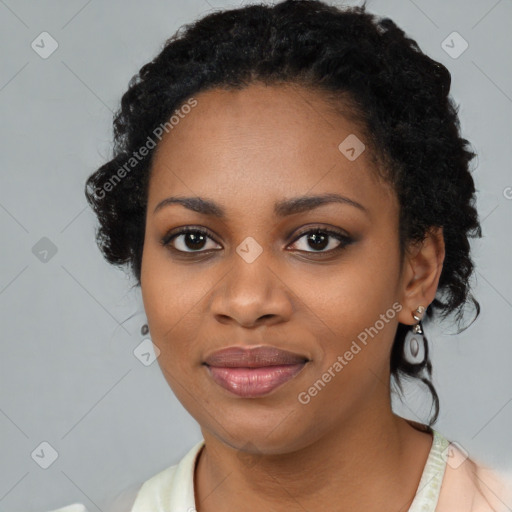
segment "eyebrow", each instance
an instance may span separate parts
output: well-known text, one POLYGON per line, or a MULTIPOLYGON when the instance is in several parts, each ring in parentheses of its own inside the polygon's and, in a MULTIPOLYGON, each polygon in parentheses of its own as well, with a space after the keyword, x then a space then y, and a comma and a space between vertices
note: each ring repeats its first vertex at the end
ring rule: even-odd
MULTIPOLYGON (((340 203, 349 205, 355 207, 368 214, 368 210, 361 204, 347 197, 338 194, 328 193, 328 194, 309 196, 301 196, 289 199, 278 201, 274 206, 274 212, 276 216, 281 217, 288 216, 306 211, 331 203, 340 203)), ((166 206, 173 204, 179 204, 190 210, 194 211, 201 214, 214 216, 220 219, 226 219, 226 214, 225 209, 210 199, 199 197, 183 197, 173 196, 160 201, 156 206, 153 215, 166 206)))

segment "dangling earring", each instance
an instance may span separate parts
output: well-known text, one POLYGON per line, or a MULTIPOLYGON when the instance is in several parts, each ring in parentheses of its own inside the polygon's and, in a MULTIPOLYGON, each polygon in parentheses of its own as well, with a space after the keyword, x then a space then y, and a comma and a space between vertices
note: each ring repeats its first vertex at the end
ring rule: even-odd
POLYGON ((419 305, 416 310, 411 313, 417 323, 413 325, 411 331, 408 332, 404 345, 404 356, 407 362, 411 364, 420 364, 424 361, 425 353, 425 340, 421 324, 422 317, 425 310, 425 306, 419 305))

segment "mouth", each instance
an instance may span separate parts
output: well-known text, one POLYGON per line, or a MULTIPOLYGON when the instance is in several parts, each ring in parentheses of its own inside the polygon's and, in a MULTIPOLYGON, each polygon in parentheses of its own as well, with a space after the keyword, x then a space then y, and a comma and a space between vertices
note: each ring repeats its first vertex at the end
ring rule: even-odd
POLYGON ((265 395, 287 382, 300 372, 306 364, 306 362, 301 364, 285 365, 276 365, 265 367, 250 368, 238 367, 213 367, 206 365, 210 376, 220 386, 236 395, 247 398, 253 397, 257 397, 265 395))
POLYGON ((264 396, 286 383, 302 371, 309 359, 304 356, 272 347, 260 347, 249 349, 242 347, 231 347, 212 353, 203 363, 206 367, 209 375, 215 383, 235 395, 246 398, 264 396))

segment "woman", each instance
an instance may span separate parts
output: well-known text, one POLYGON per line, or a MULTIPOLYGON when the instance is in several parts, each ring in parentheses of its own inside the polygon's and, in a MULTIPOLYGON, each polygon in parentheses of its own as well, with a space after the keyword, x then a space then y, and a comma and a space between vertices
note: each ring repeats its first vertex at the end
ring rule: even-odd
POLYGON ((427 56, 389 19, 377 19, 361 7, 339 9, 315 0, 289 0, 273 5, 257 5, 210 14, 172 37, 154 60, 142 67, 122 99, 122 107, 115 119, 115 156, 88 179, 86 195, 100 222, 98 243, 109 263, 129 265, 141 289, 150 332, 164 376, 181 403, 199 423, 204 438, 177 464, 147 480, 130 503, 131 511, 311 510, 470 511, 510 510, 510 485, 432 428, 438 414, 438 397, 430 380, 431 368, 423 324, 452 315, 459 321, 468 302, 479 308, 467 284, 473 270, 468 239, 481 234, 469 164, 475 155, 460 135, 456 107, 449 96, 450 72, 427 56), (429 387, 435 409, 428 425, 405 419, 391 411, 391 378, 400 386, 400 377, 417 377, 429 387))

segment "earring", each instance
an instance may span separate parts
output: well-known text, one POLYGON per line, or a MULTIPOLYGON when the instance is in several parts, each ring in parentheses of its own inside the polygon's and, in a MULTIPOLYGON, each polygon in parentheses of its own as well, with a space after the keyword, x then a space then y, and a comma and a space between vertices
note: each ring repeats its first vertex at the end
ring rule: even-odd
POLYGON ((412 328, 412 331, 416 334, 422 334, 423 332, 420 324, 425 308, 425 307, 421 305, 420 304, 415 311, 411 313, 413 317, 417 322, 412 328))
POLYGON ((417 323, 413 325, 411 331, 407 333, 407 336, 404 345, 404 358, 411 364, 419 364, 423 362, 425 353, 425 344, 426 340, 421 325, 421 320, 425 310, 424 306, 420 305, 411 314, 417 323), (419 339, 420 335, 422 339, 422 344, 419 339))

